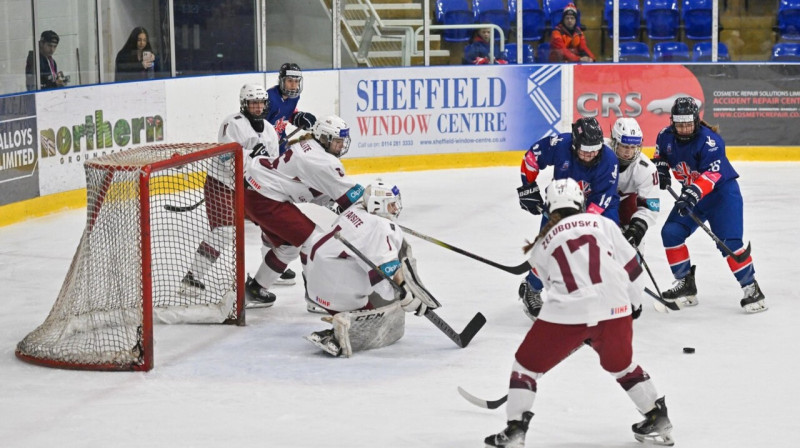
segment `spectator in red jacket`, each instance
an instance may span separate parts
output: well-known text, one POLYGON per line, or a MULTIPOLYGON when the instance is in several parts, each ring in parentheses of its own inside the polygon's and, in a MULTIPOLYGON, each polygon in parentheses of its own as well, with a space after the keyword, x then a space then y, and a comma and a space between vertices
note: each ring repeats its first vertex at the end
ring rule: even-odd
POLYGON ((562 20, 552 31, 550 44, 551 48, 550 53, 550 62, 594 62, 596 58, 589 49, 586 43, 586 39, 584 33, 577 25, 578 10, 573 3, 569 3, 563 10, 562 20))

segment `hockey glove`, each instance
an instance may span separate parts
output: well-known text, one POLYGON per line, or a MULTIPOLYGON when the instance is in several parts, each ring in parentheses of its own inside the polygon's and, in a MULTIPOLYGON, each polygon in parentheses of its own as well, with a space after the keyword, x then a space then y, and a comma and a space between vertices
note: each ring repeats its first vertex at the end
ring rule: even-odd
POLYGON ((544 208, 544 202, 538 186, 534 181, 534 183, 517 188, 521 208, 535 215, 541 214, 544 208))
POLYGON ((623 235, 630 244, 634 247, 638 247, 642 240, 648 228, 647 223, 643 220, 639 218, 632 218, 629 224, 624 228, 623 235))
POLYGON ((667 161, 659 158, 652 160, 656 167, 658 172, 659 180, 659 185, 661 190, 667 190, 671 185, 670 167, 667 161))
POLYGON ((404 288, 405 294, 403 298, 400 303, 403 310, 407 312, 412 312, 419 316, 423 316, 428 309, 427 305, 418 298, 414 297, 408 284, 404 282, 400 286, 404 288))
POLYGON ((637 307, 633 305, 632 306, 632 319, 635 320, 639 318, 642 312, 642 306, 641 304, 637 307))
POLYGON ((683 188, 682 192, 675 204, 675 208, 680 216, 687 216, 697 204, 701 197, 701 190, 695 185, 690 185, 683 188))
POLYGON ((316 118, 313 114, 306 112, 298 112, 294 115, 292 124, 297 127, 303 130, 308 130, 313 127, 316 122, 316 118))

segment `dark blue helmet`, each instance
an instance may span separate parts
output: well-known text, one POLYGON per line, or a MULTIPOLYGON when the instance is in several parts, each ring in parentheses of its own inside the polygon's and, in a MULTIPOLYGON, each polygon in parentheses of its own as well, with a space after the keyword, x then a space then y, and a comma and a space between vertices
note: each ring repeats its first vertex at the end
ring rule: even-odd
POLYGON ((671 111, 671 128, 677 140, 684 143, 691 140, 696 137, 700 128, 699 108, 693 97, 678 97, 675 101, 671 111), (693 122, 694 126, 692 133, 689 135, 680 135, 675 127, 675 122, 693 122))
POLYGON ((598 163, 603 152, 601 152, 590 162, 583 162, 578 156, 577 152, 580 151, 592 152, 601 150, 604 144, 602 128, 597 120, 593 118, 579 118, 572 126, 572 151, 574 156, 584 165, 591 166, 598 163))

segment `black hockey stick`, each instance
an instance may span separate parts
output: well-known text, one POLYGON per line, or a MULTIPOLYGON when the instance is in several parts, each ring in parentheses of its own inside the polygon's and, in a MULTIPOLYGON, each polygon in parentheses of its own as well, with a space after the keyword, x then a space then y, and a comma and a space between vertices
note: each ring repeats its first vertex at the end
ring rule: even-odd
MULTIPOLYGON (((471 394, 458 385, 457 389, 460 395, 469 402, 476 406, 487 409, 496 409, 503 405, 507 401, 508 397, 507 394, 495 400, 488 400, 477 397, 471 394)), ((562 360, 566 359, 585 345, 590 346, 592 341, 586 339, 582 344, 570 351, 562 360)))
MULTIPOLYGON (((432 310, 428 309, 425 313, 424 316, 461 348, 465 348, 470 342, 486 322, 485 318, 480 312, 476 314, 461 333, 457 333, 452 327, 432 310)), ((405 290, 370 260, 359 250, 337 232, 333 235, 346 246, 384 279, 387 280, 394 290, 402 297, 406 294, 405 290)))
MULTIPOLYGON (((196 209, 205 202, 205 198, 202 198, 201 200, 194 204, 186 206, 180 206, 168 204, 164 205, 163 208, 168 211, 173 212, 186 212, 191 211, 196 209)), ((283 144, 300 131, 303 129, 297 128, 290 133, 290 134, 283 138, 279 142, 279 146, 283 144)))
MULTIPOLYGON (((638 247, 633 246, 639 258, 640 264, 644 267, 652 282, 658 294, 657 295, 645 287, 645 292, 656 300, 656 302, 671 310, 676 311, 680 310, 680 307, 675 303, 664 300, 661 292, 651 271, 638 247)), ((663 313, 668 313, 667 309, 655 306, 656 310, 663 313)))
POLYGON ((517 266, 506 266, 487 259, 446 243, 440 240, 420 233, 402 225, 399 225, 404 231, 412 235, 468 257, 484 263, 504 271, 516 275, 526 274, 531 268, 530 264, 526 261, 517 266))
MULTIPOLYGON (((690 209, 688 215, 696 224, 704 230, 721 249, 738 263, 743 263, 749 258, 751 250, 749 241, 748 244, 744 251, 737 255, 704 224, 690 209)), ((680 198, 675 191, 670 187, 666 188, 676 201, 680 198)))
POLYGON ((163 207, 164 209, 171 212, 186 212, 191 211, 196 209, 205 202, 205 198, 201 198, 197 203, 191 205, 185 206, 181 206, 166 204, 163 207))

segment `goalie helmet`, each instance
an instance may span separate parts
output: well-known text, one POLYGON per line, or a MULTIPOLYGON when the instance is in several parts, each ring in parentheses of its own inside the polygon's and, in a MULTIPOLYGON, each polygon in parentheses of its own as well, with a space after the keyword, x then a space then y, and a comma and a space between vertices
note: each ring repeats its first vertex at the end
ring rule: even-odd
POLYGON ((612 129, 611 137, 611 145, 621 165, 626 166, 636 159, 641 152, 643 134, 638 123, 634 118, 623 117, 616 120, 612 129), (621 148, 620 145, 625 145, 625 148, 621 148), (630 147, 634 147, 631 151, 630 147))
POLYGON ((299 96, 302 91, 302 72, 299 66, 294 63, 284 63, 279 70, 279 89, 282 95, 291 98, 295 98, 299 96), (296 88, 288 88, 286 84, 287 79, 297 80, 297 84, 296 88))
POLYGON ((402 210, 402 203, 400 191, 397 186, 385 183, 380 178, 366 187, 364 195, 364 207, 370 213, 389 219, 396 219, 402 210))
POLYGON ((263 116, 269 108, 269 99, 266 91, 262 86, 253 84, 245 84, 241 89, 239 94, 240 104, 240 112, 247 117, 257 119, 263 119, 263 116), (264 111, 260 117, 252 117, 248 109, 248 105, 250 101, 264 101, 265 104, 264 111))
POLYGON ((671 129, 678 141, 684 143, 690 141, 698 134, 700 125, 699 108, 694 98, 690 97, 680 97, 676 99, 671 111, 671 129), (679 134, 674 123, 687 123, 692 122, 694 126, 691 134, 687 135, 683 135, 679 134))
POLYGON ((568 209, 580 212, 584 212, 584 194, 582 189, 578 183, 572 178, 554 180, 546 189, 546 205, 549 213, 552 214, 557 210, 562 209, 568 209))
POLYGON ((598 163, 602 154, 603 142, 603 133, 599 123, 595 118, 579 118, 572 126, 572 151, 576 158, 583 164, 587 166, 592 166, 598 163), (597 155, 589 161, 584 161, 578 156, 578 151, 590 153, 597 152, 597 155))
POLYGON ((313 136, 325 149, 329 153, 337 157, 343 156, 349 149, 350 141, 349 128, 345 122, 339 117, 335 115, 330 115, 321 120, 316 121, 312 129, 313 136))

